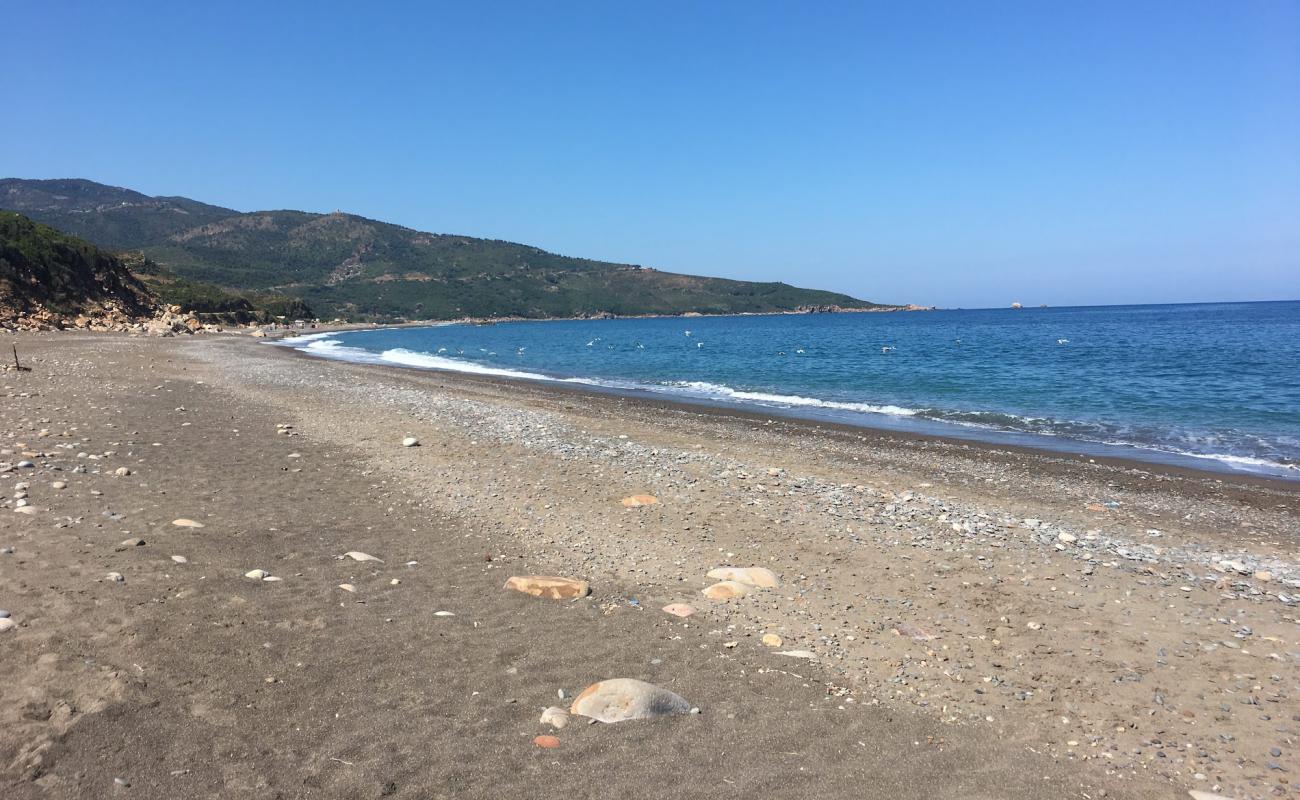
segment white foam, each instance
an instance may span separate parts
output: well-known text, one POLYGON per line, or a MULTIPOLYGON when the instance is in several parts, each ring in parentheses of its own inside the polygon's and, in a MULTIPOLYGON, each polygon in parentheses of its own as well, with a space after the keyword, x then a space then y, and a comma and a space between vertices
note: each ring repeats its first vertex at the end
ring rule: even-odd
POLYGON ((671 384, 666 388, 678 390, 674 393, 702 396, 714 399, 727 399, 790 407, 812 407, 868 413, 887 414, 893 416, 915 416, 919 410, 892 405, 881 405, 827 400, 799 396, 737 390, 727 386, 705 382, 693 381, 671 384))

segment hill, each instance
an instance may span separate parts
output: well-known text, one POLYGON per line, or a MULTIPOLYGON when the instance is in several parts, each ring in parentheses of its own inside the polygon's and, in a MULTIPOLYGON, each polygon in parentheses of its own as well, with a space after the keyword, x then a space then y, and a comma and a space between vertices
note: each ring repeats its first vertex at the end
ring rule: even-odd
POLYGON ((244 291, 279 293, 301 298, 323 315, 368 319, 518 316, 533 317, 699 313, 746 313, 792 311, 805 307, 856 309, 888 308, 838 293, 800 288, 777 282, 761 283, 667 273, 638 266, 562 256, 522 244, 447 234, 428 233, 341 212, 266 211, 243 213, 179 197, 153 197, 84 180, 46 180, 0 179, 0 207, 15 210, 113 249, 138 251, 182 277, 244 291))
POLYGON ((85 241, 65 234, 13 212, 0 212, 0 326, 10 327, 25 323, 37 326, 88 325, 114 326, 127 325, 154 315, 156 307, 155 299, 142 283, 132 275, 119 258, 85 241))

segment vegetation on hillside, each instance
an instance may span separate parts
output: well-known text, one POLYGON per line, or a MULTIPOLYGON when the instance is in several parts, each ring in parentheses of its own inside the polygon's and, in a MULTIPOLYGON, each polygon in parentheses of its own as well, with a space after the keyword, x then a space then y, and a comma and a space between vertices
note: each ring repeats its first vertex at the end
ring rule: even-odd
POLYGON ((25 314, 40 310, 68 316, 93 313, 112 307, 126 315, 139 316, 150 313, 154 304, 149 292, 128 270, 117 257, 83 240, 68 235, 16 213, 0 211, 0 308, 11 314, 25 314))
POLYGON ((749 313, 791 311, 805 306, 870 309, 876 305, 839 293, 798 288, 782 283, 761 283, 673 274, 631 265, 562 256, 517 243, 424 232, 343 213, 319 214, 296 211, 237 212, 183 198, 155 197, 81 180, 43 181, 0 179, 0 207, 14 208, 110 247, 138 250, 182 279, 244 292, 271 293, 301 298, 324 315, 366 319, 484 317, 498 316, 547 317, 605 314, 749 313))

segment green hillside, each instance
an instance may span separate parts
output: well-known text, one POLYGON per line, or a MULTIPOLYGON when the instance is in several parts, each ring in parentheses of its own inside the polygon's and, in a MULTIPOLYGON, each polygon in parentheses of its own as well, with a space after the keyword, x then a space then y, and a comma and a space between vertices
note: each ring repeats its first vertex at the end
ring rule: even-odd
POLYGON ((42 311, 69 317, 112 309, 132 317, 150 314, 155 302, 148 291, 128 270, 117 257, 89 243, 33 221, 17 213, 0 211, 0 317, 10 318, 42 311))
POLYGON ((182 198, 156 197, 82 180, 41 181, 0 179, 0 208, 11 208, 112 249, 135 249, 182 277, 244 291, 281 293, 303 299, 322 315, 370 319, 493 316, 551 317, 611 313, 619 315, 790 311, 803 306, 870 308, 875 305, 838 293, 797 288, 783 283, 759 283, 673 274, 637 266, 561 256, 521 244, 453 235, 427 233, 344 213, 319 214, 296 211, 238 212, 182 198))

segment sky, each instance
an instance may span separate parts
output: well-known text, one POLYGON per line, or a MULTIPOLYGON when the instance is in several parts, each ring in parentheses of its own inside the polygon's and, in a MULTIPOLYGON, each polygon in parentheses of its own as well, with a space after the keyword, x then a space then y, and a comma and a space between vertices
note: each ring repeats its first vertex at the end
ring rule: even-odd
POLYGON ((1224 2, 676 2, 241 2, 0 0, 5 28, 0 177, 83 177, 156 195, 180 195, 245 211, 284 208, 345 211, 425 230, 525 242, 559 253, 686 272, 827 288, 870 300, 956 307, 1300 299, 1300 0, 1224 2))

